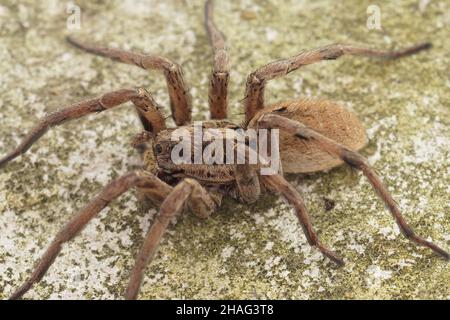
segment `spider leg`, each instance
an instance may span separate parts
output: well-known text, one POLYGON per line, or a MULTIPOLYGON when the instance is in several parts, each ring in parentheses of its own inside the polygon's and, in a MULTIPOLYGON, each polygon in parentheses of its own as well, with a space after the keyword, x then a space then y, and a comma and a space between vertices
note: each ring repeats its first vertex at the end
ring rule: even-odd
POLYGON ((404 236, 419 245, 427 247, 448 260, 450 259, 450 254, 433 243, 415 234, 413 230, 407 223, 400 211, 398 205, 389 192, 383 183, 381 179, 371 167, 367 160, 363 156, 328 138, 308 127, 298 122, 278 115, 270 114, 265 114, 258 121, 258 125, 267 128, 280 128, 301 139, 312 140, 316 141, 319 147, 341 159, 350 166, 356 169, 361 170, 380 197, 384 202, 388 208, 404 236))
POLYGON ((196 208, 202 207, 204 211, 198 213, 200 216, 205 217, 211 214, 215 208, 215 203, 208 193, 197 181, 190 179, 185 179, 174 188, 161 205, 160 210, 147 234, 143 244, 137 256, 135 265, 132 271, 128 286, 124 297, 128 300, 136 299, 139 292, 145 269, 154 256, 165 232, 171 220, 175 217, 180 214, 190 198, 195 197, 196 205, 193 206, 196 208))
POLYGON ((60 252, 63 244, 71 240, 103 209, 111 202, 133 187, 140 187, 144 190, 150 188, 165 191, 168 186, 153 175, 142 171, 137 171, 126 174, 112 182, 101 191, 101 193, 92 200, 76 215, 61 229, 49 246, 34 269, 31 275, 25 283, 21 286, 11 295, 10 299, 19 299, 31 288, 33 284, 40 281, 46 272, 55 260, 57 256, 60 252))
POLYGON ((236 185, 239 197, 242 202, 249 204, 256 202, 260 196, 261 192, 260 182, 257 174, 254 167, 248 164, 236 164, 234 171, 236 181, 236 185))
POLYGON ((137 109, 141 118, 145 120, 146 125, 146 129, 155 134, 165 128, 165 122, 163 117, 159 110, 160 108, 148 92, 143 89, 123 89, 104 94, 100 97, 74 104, 49 115, 42 119, 31 131, 17 148, 4 157, 0 159, 0 167, 24 153, 41 137, 52 127, 63 123, 67 121, 80 118, 93 113, 98 113, 115 107, 129 101, 133 102, 137 109))
POLYGON ((395 59, 411 55, 427 49, 431 48, 431 43, 424 43, 396 51, 379 50, 359 47, 341 44, 333 44, 320 48, 301 52, 297 55, 290 58, 278 60, 270 63, 260 68, 248 76, 246 87, 245 106, 246 124, 252 119, 258 110, 264 108, 264 93, 266 82, 270 80, 284 76, 306 65, 314 64, 323 60, 334 60, 344 55, 372 57, 388 59, 395 59))
MULTIPOLYGON (((326 247, 319 241, 318 237, 313 228, 305 205, 301 196, 280 174, 270 175, 257 175, 255 171, 260 165, 256 166, 247 164, 244 164, 235 166, 235 174, 237 187, 240 199, 247 203, 253 203, 260 197, 260 178, 262 184, 271 191, 281 193, 284 198, 293 206, 295 210, 300 223, 303 229, 309 244, 318 248, 322 254, 340 266, 344 265, 344 261, 331 250, 326 247)), ((250 156, 250 153, 254 152, 251 148, 247 147, 245 157, 250 156)))
POLYGON ((135 65, 145 70, 159 70, 163 72, 166 80, 169 93, 172 116, 176 124, 180 126, 190 123, 191 119, 191 115, 192 103, 188 88, 184 80, 182 70, 179 65, 167 58, 154 55, 144 55, 113 48, 97 47, 83 43, 71 37, 67 37, 67 41, 74 46, 87 52, 112 59, 123 63, 135 65))
POLYGON ((229 70, 229 55, 227 50, 224 36, 216 26, 213 20, 213 12, 214 0, 207 0, 205 4, 205 27, 207 31, 209 40, 213 50, 214 58, 213 70, 210 82, 209 97, 209 102, 211 119, 226 119, 227 117, 228 92, 229 70))
POLYGON ((261 175, 260 177, 264 183, 268 185, 271 189, 281 193, 284 198, 294 207, 307 239, 310 245, 318 248, 322 253, 325 256, 340 266, 344 265, 344 261, 332 251, 326 247, 319 241, 318 237, 313 228, 301 195, 280 175, 276 174, 277 175, 261 175))

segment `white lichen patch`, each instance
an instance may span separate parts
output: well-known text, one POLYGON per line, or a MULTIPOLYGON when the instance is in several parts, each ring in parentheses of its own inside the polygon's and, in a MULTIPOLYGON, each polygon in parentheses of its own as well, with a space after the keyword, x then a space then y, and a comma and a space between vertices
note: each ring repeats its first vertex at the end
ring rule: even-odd
POLYGON ((222 251, 221 257, 224 262, 229 259, 235 250, 235 248, 231 246, 226 246, 222 251))
POLYGON ((384 270, 379 267, 380 266, 374 265, 372 265, 367 268, 367 272, 368 276, 366 280, 367 282, 367 286, 368 286, 370 290, 376 289, 380 287, 383 281, 390 279, 392 276, 392 271, 384 270))
MULTIPOLYGON (((316 97, 334 100, 358 114, 367 128, 369 144, 362 152, 381 175, 410 223, 420 234, 448 249, 450 245, 450 169, 449 164, 450 108, 448 39, 450 35, 450 4, 445 1, 405 0, 381 3, 383 32, 366 29, 368 1, 246 1, 216 1, 216 22, 226 34, 231 57, 230 117, 239 123, 242 119, 242 101, 247 74, 269 61, 297 54, 301 50, 337 42, 367 44, 372 47, 397 47, 432 39, 434 46, 431 51, 406 59, 387 62, 348 57, 305 67, 283 79, 271 81, 267 87, 267 103, 300 97, 316 97)), ((338 269, 314 248, 310 247, 293 210, 275 196, 264 196, 253 206, 244 206, 226 198, 218 213, 204 222, 186 214, 171 226, 143 282, 141 298, 286 298, 290 299, 395 298, 449 299, 450 266, 424 248, 417 247, 406 240, 363 176, 345 167, 325 173, 289 178, 303 197, 320 240, 344 258, 346 266, 338 269), (330 211, 325 210, 324 198, 333 200, 336 206, 330 211)), ((37 119, 66 105, 119 88, 145 87, 153 94, 168 117, 170 111, 166 86, 162 75, 90 55, 70 47, 63 39, 68 34, 104 45, 168 56, 181 64, 193 98, 194 119, 204 119, 207 115, 209 74, 211 69, 211 52, 203 27, 203 1, 76 1, 82 11, 82 29, 68 32, 65 1, 5 1, 0 5, 0 157, 18 144, 37 119)), ((87 201, 112 179, 136 167, 140 160, 130 146, 133 136, 141 130, 131 104, 71 122, 50 130, 29 152, 0 170, 0 298, 5 298, 24 281, 54 235, 87 201)), ((137 202, 137 196, 131 191, 110 205, 73 241, 66 245, 42 281, 27 294, 27 298, 109 299, 122 297, 138 249, 157 211, 137 202)))

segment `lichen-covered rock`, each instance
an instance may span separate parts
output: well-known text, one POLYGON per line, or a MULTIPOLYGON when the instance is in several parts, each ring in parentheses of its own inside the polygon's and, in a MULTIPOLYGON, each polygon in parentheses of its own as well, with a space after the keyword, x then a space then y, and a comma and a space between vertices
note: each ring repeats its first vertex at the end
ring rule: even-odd
MULTIPOLYGON (((336 42, 355 43, 390 49, 431 39, 435 46, 431 51, 401 60, 388 62, 348 57, 307 67, 281 80, 272 81, 267 88, 268 103, 299 97, 317 97, 335 100, 358 114, 366 126, 370 142, 363 152, 384 178, 407 218, 416 231, 446 248, 450 247, 449 165, 450 135, 450 57, 448 47, 450 32, 450 2, 435 0, 380 1, 382 31, 370 30, 366 26, 368 1, 259 1, 217 1, 215 20, 227 36, 232 58, 230 93, 232 120, 242 119, 242 100, 246 75, 257 67, 274 59, 293 55, 301 50, 336 42)), ((218 213, 204 222, 187 214, 171 227, 145 277, 140 298, 368 298, 450 298, 450 265, 426 249, 417 247, 403 238, 394 222, 362 175, 344 166, 330 172, 290 178, 304 197, 314 224, 322 240, 346 259, 346 267, 337 268, 308 245, 291 209, 274 196, 263 197, 255 206, 244 206, 227 199, 218 213), (325 197, 337 203, 331 211, 325 210, 325 197)), ((82 15, 81 31, 68 31, 65 2, 55 1, 5 0, 0 5, 0 156, 13 148, 40 117, 62 106, 115 89, 139 86, 147 87, 162 105, 169 106, 163 75, 86 54, 69 46, 64 40, 65 35, 74 34, 79 38, 112 46, 169 56, 182 65, 193 96, 195 120, 207 117, 207 95, 211 56, 203 25, 203 1, 159 0, 98 2, 78 1, 82 15)), ((107 182, 137 165, 139 159, 128 143, 141 126, 129 104, 115 110, 68 123, 52 130, 25 155, 0 170, 0 298, 5 298, 28 276, 30 269, 62 225, 107 182)), ((67 244, 43 280, 27 294, 27 298, 121 298, 135 255, 155 213, 138 202, 134 193, 130 192, 108 207, 71 243, 67 244)))

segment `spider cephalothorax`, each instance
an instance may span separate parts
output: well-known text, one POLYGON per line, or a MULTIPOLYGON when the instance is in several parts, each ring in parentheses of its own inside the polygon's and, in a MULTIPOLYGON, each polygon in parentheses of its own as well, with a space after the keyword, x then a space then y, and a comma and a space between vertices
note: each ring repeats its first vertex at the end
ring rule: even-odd
MULTIPOLYGON (((89 52, 143 68, 162 71, 166 78, 171 104, 172 116, 178 128, 168 129, 160 107, 145 89, 123 89, 107 93, 99 97, 69 106, 44 118, 15 150, 0 160, 0 167, 28 150, 50 127, 90 114, 108 110, 126 102, 133 102, 145 130, 135 138, 133 146, 140 150, 143 160, 142 169, 128 173, 113 181, 63 227, 52 242, 27 281, 12 294, 12 298, 20 298, 37 282, 42 278, 61 250, 62 245, 76 236, 85 226, 94 217, 113 200, 130 189, 137 188, 139 192, 159 207, 159 212, 148 232, 137 258, 126 293, 126 298, 132 299, 137 297, 145 268, 154 255, 170 220, 188 208, 200 217, 206 218, 217 209, 223 196, 231 196, 243 202, 250 203, 256 201, 263 192, 279 192, 295 210, 308 242, 337 264, 342 265, 344 261, 320 242, 312 226, 301 196, 283 177, 283 173, 306 173, 329 169, 342 163, 361 170, 392 214, 403 234, 415 243, 425 246, 447 259, 450 255, 438 246, 416 235, 403 218, 397 204, 367 160, 357 152, 366 144, 366 136, 362 124, 354 114, 331 102, 320 100, 295 100, 279 103, 269 107, 264 105, 264 89, 269 80, 284 76, 306 65, 347 55, 374 57, 388 59, 401 58, 431 47, 427 43, 396 51, 384 51, 337 44, 302 52, 294 57, 269 63, 248 76, 244 101, 245 117, 242 126, 227 121, 227 89, 229 77, 228 55, 225 45, 224 37, 214 24, 212 17, 213 3, 208 0, 205 7, 206 27, 214 54, 214 62, 210 85, 209 100, 211 120, 202 123, 202 128, 212 128, 218 131, 256 129, 280 130, 279 150, 281 155, 281 169, 268 175, 260 174, 261 164, 239 163, 215 163, 175 162, 172 154, 178 141, 173 139, 174 131, 182 131, 184 136, 193 138, 196 125, 191 123, 191 99, 179 65, 165 57, 137 54, 116 49, 100 48, 84 44, 69 37, 69 42, 77 47, 89 52)), ((178 155, 190 161, 195 156, 194 147, 178 155)), ((224 157, 237 150, 232 148, 219 157, 224 157)), ((246 147, 249 155, 253 148, 246 147)), ((201 148, 206 145, 201 141, 201 148)))

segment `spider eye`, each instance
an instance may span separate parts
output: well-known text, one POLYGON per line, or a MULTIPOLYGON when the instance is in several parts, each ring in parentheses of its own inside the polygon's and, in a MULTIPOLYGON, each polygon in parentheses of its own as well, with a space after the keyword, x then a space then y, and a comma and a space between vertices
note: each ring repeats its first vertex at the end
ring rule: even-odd
POLYGON ((155 147, 155 152, 158 154, 162 153, 162 148, 160 144, 157 144, 155 147))

